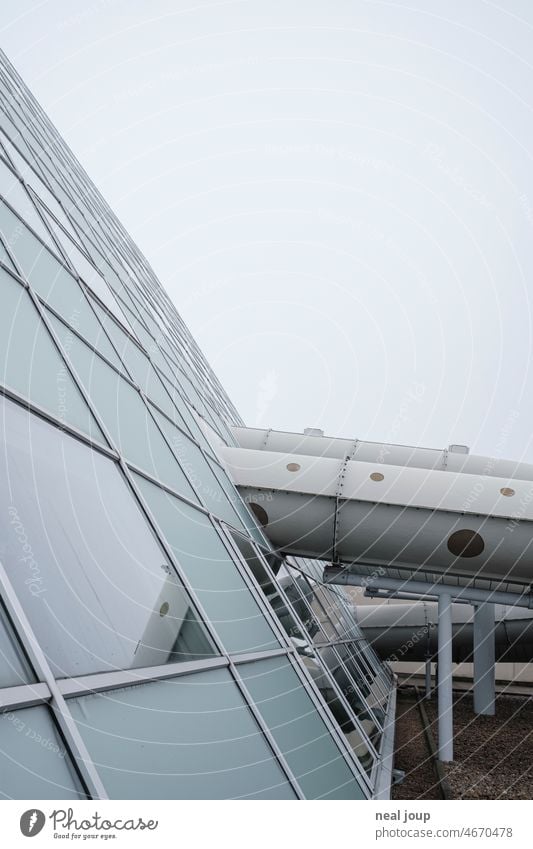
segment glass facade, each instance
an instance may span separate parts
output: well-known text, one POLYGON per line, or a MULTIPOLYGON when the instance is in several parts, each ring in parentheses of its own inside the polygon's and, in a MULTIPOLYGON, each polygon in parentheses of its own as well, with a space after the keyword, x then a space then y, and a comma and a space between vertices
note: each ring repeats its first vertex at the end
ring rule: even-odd
POLYGON ((341 589, 323 585, 321 563, 283 558, 274 551, 217 458, 217 444, 235 444, 230 427, 244 424, 155 275, 4 55, 0 55, 0 424, 2 434, 0 520, 0 791, 3 798, 147 798, 362 799, 375 795, 380 776, 392 690, 392 676, 363 639, 347 596, 341 589))

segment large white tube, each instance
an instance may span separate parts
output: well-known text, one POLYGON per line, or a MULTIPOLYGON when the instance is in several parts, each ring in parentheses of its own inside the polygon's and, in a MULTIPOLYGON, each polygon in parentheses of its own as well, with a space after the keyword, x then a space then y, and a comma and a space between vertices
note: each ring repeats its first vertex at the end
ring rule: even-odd
MULTIPOLYGON (((357 605, 357 614, 359 622, 365 636, 382 659, 416 662, 425 661, 429 649, 430 657, 437 658, 437 606, 435 602, 420 601, 408 604, 384 603, 373 605, 357 605)), ((533 611, 522 608, 513 608, 493 604, 495 620, 494 631, 495 659, 499 662, 533 662, 533 611)), ((457 663, 473 661, 474 639, 474 614, 472 606, 465 604, 452 604, 452 659, 457 663)))
POLYGON ((220 454, 239 490, 264 527, 272 542, 287 553, 344 563, 364 564, 365 568, 382 566, 433 573, 507 581, 527 586, 533 578, 530 550, 533 527, 533 466, 469 455, 448 450, 420 449, 240 428, 234 431, 242 446, 219 448, 220 454))

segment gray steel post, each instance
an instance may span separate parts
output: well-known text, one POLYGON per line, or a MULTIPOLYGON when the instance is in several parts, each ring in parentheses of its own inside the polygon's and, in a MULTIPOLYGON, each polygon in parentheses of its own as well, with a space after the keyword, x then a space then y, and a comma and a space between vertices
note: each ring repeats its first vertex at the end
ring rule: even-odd
POLYGON ((474 651, 474 713, 488 715, 495 715, 495 640, 494 636, 495 624, 495 606, 490 601, 476 606, 474 613, 474 629, 473 633, 474 651))
POLYGON ((432 678, 431 657, 428 657, 425 662, 425 699, 431 699, 432 689, 432 678))
POLYGON ((448 762, 453 760, 453 690, 452 667, 452 607, 451 594, 439 594, 438 605, 438 744, 439 760, 448 762))

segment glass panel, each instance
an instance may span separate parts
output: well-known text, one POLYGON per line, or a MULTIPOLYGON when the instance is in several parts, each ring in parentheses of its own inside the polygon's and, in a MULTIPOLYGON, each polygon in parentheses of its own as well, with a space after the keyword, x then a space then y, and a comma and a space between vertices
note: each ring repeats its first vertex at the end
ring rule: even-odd
POLYGON ((65 343, 66 352, 101 418, 124 457, 179 493, 194 501, 198 500, 187 479, 160 433, 140 395, 134 388, 79 339, 70 334, 68 349, 65 343))
POLYGON ((279 647, 279 643, 226 549, 217 534, 208 517, 137 475, 136 480, 157 522, 174 552, 195 593, 217 631, 228 652, 260 651, 279 647))
POLYGON ((378 723, 383 717, 376 717, 375 711, 371 709, 366 699, 368 691, 365 687, 359 675, 352 676, 341 662, 340 658, 334 647, 320 649, 319 653, 325 666, 333 677, 368 737, 376 748, 378 748, 382 731, 378 723))
POLYGON ((79 239, 79 237, 69 220, 63 208, 57 199, 47 188, 41 179, 33 171, 26 175, 26 181, 31 187, 40 202, 42 201, 40 207, 47 221, 49 212, 53 213, 57 219, 74 239, 79 239))
POLYGON ((73 715, 110 797, 122 799, 295 799, 294 794, 228 671, 221 669, 148 684, 130 689, 115 690, 107 694, 92 695, 69 701, 73 715))
POLYGON ((256 552, 251 542, 237 533, 232 533, 231 535, 254 577, 290 639, 298 649, 303 650, 308 644, 306 637, 279 591, 279 584, 271 578, 267 569, 261 558, 256 552))
POLYGON ((30 227, 42 238, 45 243, 53 245, 51 238, 28 193, 18 178, 4 162, 0 158, 0 193, 30 227))
POLYGON ((163 374, 162 379, 167 389, 170 394, 175 405, 178 409, 180 414, 186 423, 188 430, 196 441, 205 448, 209 450, 209 445, 197 422, 189 408, 187 403, 184 398, 180 395, 175 384, 171 384, 163 374))
POLYGON ((179 430, 164 417, 153 409, 154 416, 170 444, 175 455, 199 494, 208 510, 217 516, 224 519, 234 526, 241 527, 242 525, 231 505, 221 485, 215 477, 204 456, 199 448, 179 430))
POLYGON ((2 442, 6 447, 0 458, 0 535, 4 545, 3 562, 41 646, 58 677, 83 674, 119 668, 141 667, 197 658, 213 654, 184 591, 114 462, 5 399, 0 401, 2 442), (181 643, 181 631, 184 626, 186 645, 181 643))
POLYGON ((13 249, 25 276, 34 290, 72 326, 92 344, 100 349, 113 362, 119 361, 90 307, 85 296, 76 280, 61 264, 24 226, 2 203, 0 207, 0 226, 12 234, 13 249))
MULTIPOLYGON (((36 679, 22 651, 17 638, 0 601, 0 688, 17 686, 36 681, 36 679)), ((0 544, 1 559, 4 560, 4 543, 3 540, 0 544)), ((27 539, 22 535, 21 546, 27 545, 27 539)), ((12 523, 14 516, 9 516, 12 523)), ((25 556, 22 552, 21 557, 25 556)))
POLYGON ((367 672, 361 665, 359 660, 354 652, 350 650, 350 646, 343 644, 335 646, 336 653, 340 659, 344 663, 345 667, 358 684, 361 692, 364 695, 367 708, 371 709, 376 721, 383 725, 384 719, 384 711, 381 707, 387 700, 373 684, 373 676, 367 672))
POLYGON ((364 799, 364 794, 321 717, 288 660, 284 658, 273 658, 268 660, 238 666, 238 671, 293 772, 307 799, 364 799))
POLYGON ((366 735, 374 726, 369 727, 368 717, 362 716, 357 718, 352 706, 344 693, 343 695, 348 702, 351 713, 347 709, 335 684, 333 677, 321 662, 318 654, 311 656, 302 656, 302 661, 329 708, 331 713, 365 772, 370 776, 375 762, 375 757, 362 731, 363 727, 366 735))
POLYGON ((29 175, 33 172, 29 165, 12 143, 4 134, 0 134, 0 141, 4 148, 7 152, 14 166, 25 180, 28 180, 29 175))
MULTIPOLYGON (((15 141, 18 148, 23 152, 25 157, 31 162, 35 161, 35 156, 28 146, 26 142, 22 137, 10 116, 5 113, 3 109, 0 109, 0 123, 5 134, 15 141)), ((10 109, 10 113, 15 117, 14 110, 10 109)), ((0 106, 2 102, 2 98, 0 98, 0 106)))
POLYGON ((119 358, 93 312, 89 303, 76 282, 76 285, 80 297, 76 308, 67 319, 65 315, 65 320, 71 326, 69 327, 56 316, 47 310, 47 316, 67 355, 73 347, 75 337, 69 328, 71 327, 84 337, 115 366, 120 369, 122 365, 119 358))
POLYGON ((82 251, 74 242, 50 216, 46 216, 50 226, 76 271, 83 280, 118 318, 122 323, 127 325, 127 321, 111 291, 101 274, 92 264, 82 251))
POLYGON ((74 239, 80 239, 56 198, 46 187, 33 171, 28 175, 26 179, 38 200, 41 210, 48 221, 48 213, 51 212, 74 239))
POLYGON ((4 270, 0 268, 0 300, 2 304, 0 315, 0 379, 6 385, 47 410, 61 421, 72 425, 100 441, 105 441, 82 396, 69 373, 46 328, 25 289, 4 270))
POLYGON ((9 799, 85 799, 86 795, 76 774, 61 738, 46 707, 40 706, 0 714, 0 798, 9 799))
POLYGON ((110 335, 113 342, 131 378, 143 391, 151 399, 184 429, 185 425, 175 408, 170 398, 149 359, 143 351, 129 337, 105 311, 95 303, 94 307, 102 324, 110 335))
POLYGON ((209 461, 209 465, 214 474, 220 482, 220 485, 231 503, 239 515, 244 526, 253 537, 260 543, 264 545, 268 544, 264 536, 257 526, 253 517, 234 486, 223 469, 219 465, 209 461))
POLYGON ((1 238, 0 239, 0 260, 13 271, 17 271, 14 266, 13 263, 8 255, 1 238))
MULTIPOLYGON (((331 647, 321 648, 319 652, 322 663, 336 683, 365 732, 375 745, 379 743, 380 729, 378 723, 382 722, 383 712, 371 710, 367 697, 370 691, 367 680, 353 664, 346 667, 342 661, 346 654, 342 644, 331 647)), ((286 583, 288 576, 292 581, 291 603, 297 598, 297 609, 309 635, 317 646, 338 640, 338 636, 329 618, 323 615, 323 609, 316 597, 316 591, 324 589, 296 570, 291 568, 287 576, 280 577, 285 571, 283 566, 278 576, 289 594, 289 587, 286 583)), ((331 597, 336 607, 338 600, 333 593, 331 597)), ((316 683, 321 690, 323 685, 316 683)), ((353 737, 349 741, 353 746, 353 737)), ((367 759, 363 760, 367 765, 367 759)))

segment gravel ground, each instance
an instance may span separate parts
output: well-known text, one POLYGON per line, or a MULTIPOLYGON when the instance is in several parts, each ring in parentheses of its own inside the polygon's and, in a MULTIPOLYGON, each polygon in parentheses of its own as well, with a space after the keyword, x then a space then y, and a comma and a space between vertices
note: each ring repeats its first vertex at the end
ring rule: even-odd
MULTIPOLYGON (((444 766, 455 799, 533 799, 533 697, 497 696, 496 716, 477 716, 473 711, 471 695, 456 693, 454 707, 454 762, 444 766)), ((406 781, 393 789, 393 799, 442 798, 435 784, 435 776, 428 751, 417 706, 413 695, 399 693, 397 712, 395 767, 406 770, 406 781)), ((435 700, 424 702, 435 741, 437 737, 435 700)))
POLYGON ((407 695, 399 691, 397 702, 395 741, 395 767, 404 770, 406 774, 404 782, 400 785, 395 785, 392 790, 392 799, 442 799, 436 780, 433 765, 427 746, 426 739, 418 707, 414 695, 407 695))
MULTIPOLYGON (((444 766, 455 798, 470 799, 533 799, 533 697, 498 696, 496 703, 496 716, 479 716, 474 714, 471 695, 457 694, 454 706, 454 762, 444 766)), ((432 725, 432 732, 436 736, 436 705, 432 702, 427 712, 432 725)))

